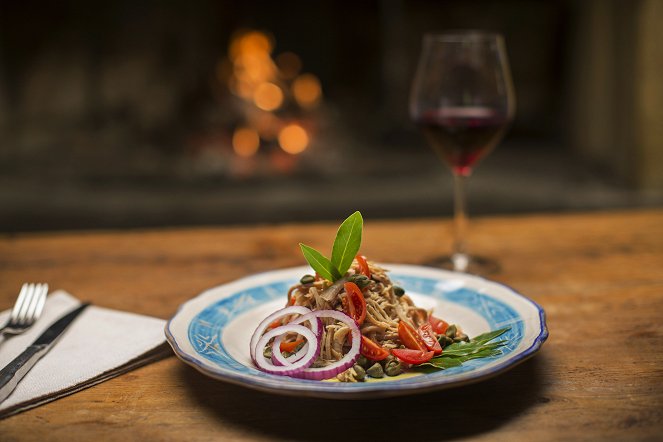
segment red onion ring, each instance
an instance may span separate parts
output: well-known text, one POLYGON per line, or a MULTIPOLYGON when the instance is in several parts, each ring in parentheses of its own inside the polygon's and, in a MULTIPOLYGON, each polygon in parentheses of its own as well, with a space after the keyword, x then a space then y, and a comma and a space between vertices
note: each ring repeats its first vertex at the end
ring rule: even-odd
POLYGON ((296 376, 315 362, 319 355, 320 351, 320 338, 321 334, 316 334, 304 326, 295 324, 287 324, 270 330, 260 337, 256 346, 255 358, 256 365, 263 371, 273 374, 292 376, 296 376), (258 349, 265 347, 272 338, 287 333, 297 333, 305 338, 309 344, 307 352, 299 361, 285 366, 280 366, 274 365, 266 359, 264 355, 258 349))
MULTIPOLYGON (((361 332, 356 322, 349 316, 344 313, 333 310, 318 310, 311 313, 319 318, 330 317, 345 324, 350 328, 351 336, 351 348, 340 360, 328 365, 324 367, 308 368, 291 375, 299 378, 315 380, 322 380, 331 378, 353 366, 360 354, 361 338, 361 332)), ((319 334, 322 338, 323 331, 319 334)))
POLYGON ((259 369, 272 374, 283 375, 312 380, 322 380, 331 378, 353 366, 360 354, 361 338, 361 332, 356 322, 349 316, 344 313, 334 310, 321 310, 313 311, 301 306, 291 306, 280 310, 272 314, 262 321, 254 333, 251 340, 251 356, 259 369), (323 367, 309 368, 318 357, 321 350, 321 340, 324 332, 320 318, 328 317, 345 324, 350 328, 351 336, 351 348, 340 360, 323 367), (280 342, 287 333, 297 333, 303 336, 307 342, 297 353, 285 359, 280 351, 280 342), (307 312, 300 317, 285 325, 277 327, 262 334, 272 322, 285 315, 300 314, 304 308, 307 312), (276 338, 272 345, 272 363, 268 362, 262 351, 272 338, 276 338), (298 324, 307 321, 311 324, 311 330, 298 324), (315 340, 315 346, 310 345, 315 340))
MULTIPOLYGON (((272 361, 274 365, 289 365, 301 359, 305 355, 308 348, 308 341, 300 350, 286 358, 282 354, 280 350, 280 345, 286 334, 282 334, 274 339, 272 346, 272 361)), ((300 324, 307 321, 311 324, 311 330, 315 333, 321 336, 323 331, 322 324, 318 316, 314 312, 310 312, 291 321, 289 324, 300 324)))
MULTIPOLYGON (((289 306, 274 312, 268 316, 260 323, 251 337, 250 346, 250 352, 251 358, 255 364, 256 362, 256 350, 258 341, 263 335, 270 324, 284 316, 287 316, 297 314, 304 315, 311 312, 311 310, 302 306, 289 306)), ((319 334, 319 330, 315 328, 319 325, 311 323, 311 329, 315 335, 319 334)))

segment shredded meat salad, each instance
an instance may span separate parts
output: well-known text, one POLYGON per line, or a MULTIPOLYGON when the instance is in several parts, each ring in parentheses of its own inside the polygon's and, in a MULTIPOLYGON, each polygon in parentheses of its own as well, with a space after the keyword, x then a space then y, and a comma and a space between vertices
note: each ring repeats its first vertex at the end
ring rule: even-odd
MULTIPOLYGON (((389 349, 399 347, 398 325, 399 321, 404 321, 415 328, 428 320, 428 311, 415 306, 408 294, 395 295, 394 285, 387 274, 386 270, 372 262, 368 262, 371 277, 358 279, 367 281, 367 286, 362 290, 366 306, 366 317, 360 328, 363 335, 389 349)), ((355 259, 353 267, 344 278, 334 283, 320 278, 309 284, 300 283, 293 286, 289 293, 289 301, 296 305, 304 306, 313 310, 330 309, 343 311, 343 306, 346 294, 343 286, 345 282, 356 280, 358 275, 355 270, 357 261, 355 259), (294 302, 290 300, 294 296, 294 302)), ((320 357, 328 359, 341 352, 341 345, 345 340, 345 336, 349 331, 347 327, 337 327, 333 324, 326 325, 327 334, 332 336, 324 342, 320 357), (334 345, 328 346, 328 342, 334 345)))
MULTIPOLYGON (((362 336, 372 341, 387 352, 392 349, 407 348, 399 333, 399 323, 404 322, 414 331, 429 323, 431 312, 416 306, 403 289, 392 282, 384 268, 370 261, 365 261, 370 277, 360 272, 360 264, 356 258, 351 267, 344 277, 334 282, 310 275, 303 276, 298 284, 292 285, 287 295, 287 306, 301 306, 314 310, 335 310, 348 313, 348 294, 344 286, 348 282, 356 284, 361 290, 365 304, 365 317, 359 326, 362 336)), ((322 320, 324 334, 321 340, 320 354, 311 367, 323 367, 341 359, 347 351, 349 326, 330 318, 322 320)), ((367 358, 363 352, 354 366, 335 376, 338 380, 346 382, 364 381, 366 376, 380 378, 385 375, 394 376, 403 372, 404 364, 396 358, 389 354, 380 361, 367 358)), ((467 339, 465 335, 456 327, 459 340, 467 339)), ((293 334, 285 342, 297 342, 297 338, 293 334)), ((267 347, 266 356, 271 354, 271 348, 267 347)), ((281 322, 286 324, 290 318, 285 318, 281 322)), ((299 349, 304 344, 300 342, 299 349)))
POLYGON ((302 276, 299 282, 288 289, 286 307, 273 313, 262 321, 252 336, 250 346, 252 360, 260 370, 273 374, 317 380, 335 378, 345 382, 364 381, 367 377, 378 378, 397 375, 410 366, 424 364, 441 355, 447 345, 469 340, 458 327, 433 316, 432 312, 416 306, 405 290, 392 282, 386 270, 358 253, 361 241, 363 222, 360 212, 355 212, 342 223, 337 233, 330 260, 312 247, 299 243, 304 256, 316 273, 302 276))

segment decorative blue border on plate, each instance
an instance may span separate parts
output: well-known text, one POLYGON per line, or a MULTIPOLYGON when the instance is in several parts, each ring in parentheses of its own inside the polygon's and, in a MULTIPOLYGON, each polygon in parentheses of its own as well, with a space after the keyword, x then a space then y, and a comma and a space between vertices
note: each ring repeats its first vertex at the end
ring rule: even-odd
POLYGON ((290 394, 343 398, 366 397, 365 393, 386 396, 465 384, 487 378, 515 365, 535 353, 548 336, 543 309, 537 304, 506 286, 477 277, 471 277, 506 289, 514 295, 527 301, 538 311, 540 329, 538 335, 527 349, 509 357, 514 351, 523 338, 524 322, 517 312, 508 305, 474 289, 446 287, 442 278, 427 278, 394 271, 391 276, 409 291, 420 293, 445 301, 459 304, 476 311, 489 322, 491 329, 509 325, 513 328, 505 335, 511 341, 501 356, 471 361, 459 367, 427 375, 376 383, 359 383, 353 384, 320 382, 270 375, 237 362, 231 357, 218 339, 222 330, 233 317, 249 310, 256 305, 283 297, 296 278, 286 278, 234 292, 204 308, 188 325, 188 339, 199 356, 213 362, 217 368, 211 368, 181 349, 171 331, 171 324, 177 315, 168 322, 165 332, 169 342, 179 357, 207 375, 224 380, 262 390, 290 394), (451 375, 474 371, 497 359, 503 359, 503 361, 473 377, 460 380, 444 379, 451 375))

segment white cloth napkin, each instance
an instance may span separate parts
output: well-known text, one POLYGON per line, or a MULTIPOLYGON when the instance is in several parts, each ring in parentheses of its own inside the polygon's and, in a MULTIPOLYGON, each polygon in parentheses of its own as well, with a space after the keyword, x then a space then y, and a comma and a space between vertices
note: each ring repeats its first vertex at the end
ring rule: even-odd
MULTIPOLYGON (((172 353, 164 343, 164 320, 132 313, 117 311, 91 305, 79 315, 46 355, 29 371, 14 391, 0 406, 0 419, 51 401, 104 381, 172 353)), ((64 291, 58 291, 49 295, 41 317, 29 330, 0 342, 0 368, 5 366, 30 345, 46 329, 61 316, 79 305, 80 301, 64 291)), ((0 314, 0 324, 4 324, 9 314, 9 310, 0 314)))

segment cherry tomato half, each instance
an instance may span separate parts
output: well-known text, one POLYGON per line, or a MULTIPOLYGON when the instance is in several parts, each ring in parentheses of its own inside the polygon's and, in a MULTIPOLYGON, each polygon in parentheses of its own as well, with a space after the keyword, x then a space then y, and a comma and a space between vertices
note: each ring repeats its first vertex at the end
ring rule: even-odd
POLYGON ((346 282, 344 285, 346 296, 343 302, 343 306, 346 313, 356 321, 359 326, 364 322, 366 315, 366 303, 362 293, 358 286, 352 282, 346 282))
POLYGON ((293 341, 287 342, 283 341, 281 342, 279 347, 281 352, 292 352, 301 344, 305 341, 304 339, 300 338, 293 341))
POLYGON ((417 332, 423 341, 425 345, 429 351, 433 351, 436 356, 442 353, 442 348, 440 344, 437 339, 436 335, 434 332, 430 323, 425 323, 418 328, 417 332))
POLYGON ((447 322, 432 315, 429 315, 429 322, 432 327, 433 331, 437 334, 444 334, 449 326, 447 322))
POLYGON ((389 351, 376 343, 370 339, 362 335, 361 340, 361 346, 360 351, 362 355, 371 360, 375 361, 379 361, 384 359, 389 355, 389 351))
POLYGON ((434 352, 432 351, 423 351, 411 349, 393 349, 391 351, 393 355, 404 362, 415 365, 421 364, 427 362, 433 358, 434 352))
POLYGON ((365 257, 361 255, 356 255, 355 259, 357 260, 359 269, 362 274, 369 278, 371 278, 371 274, 367 261, 365 257))
POLYGON ((427 351, 427 347, 421 338, 415 330, 409 325, 405 321, 400 321, 398 327, 398 331, 399 337, 402 343, 409 349, 419 350, 423 352, 427 351))

